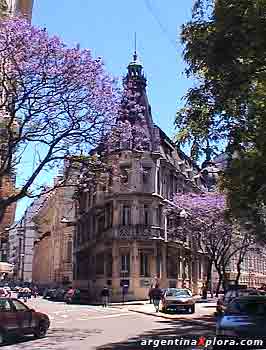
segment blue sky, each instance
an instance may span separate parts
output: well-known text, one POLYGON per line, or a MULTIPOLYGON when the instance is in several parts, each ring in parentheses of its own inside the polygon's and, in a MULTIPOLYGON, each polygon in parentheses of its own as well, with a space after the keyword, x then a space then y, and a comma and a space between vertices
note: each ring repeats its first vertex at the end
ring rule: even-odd
MULTIPOLYGON (((134 49, 134 32, 137 32, 137 50, 148 81, 148 95, 152 110, 154 122, 160 126, 169 136, 174 136, 174 129, 173 124, 177 108, 182 104, 181 99, 193 82, 188 80, 183 72, 185 67, 182 57, 182 48, 179 36, 181 25, 190 19, 193 0, 115 0, 111 1, 105 0, 92 1, 86 0, 35 0, 33 11, 33 24, 42 27, 46 27, 49 33, 58 35, 69 45, 80 43, 82 48, 90 48, 95 56, 103 57, 108 71, 116 77, 122 77, 126 72, 126 68, 132 57, 134 49)), ((17 217, 21 216, 25 208, 27 201, 23 200, 18 206, 17 217)), ((29 161, 28 168, 32 166, 29 161)))

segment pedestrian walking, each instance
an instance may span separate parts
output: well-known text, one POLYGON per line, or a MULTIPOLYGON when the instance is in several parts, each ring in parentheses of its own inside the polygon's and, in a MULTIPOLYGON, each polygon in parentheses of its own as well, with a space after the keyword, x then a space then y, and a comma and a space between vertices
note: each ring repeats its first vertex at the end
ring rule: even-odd
POLYGON ((26 287, 27 288, 23 288, 23 298, 24 302, 27 302, 28 298, 30 298, 30 289, 26 287))
POLYGON ((33 289, 33 294, 34 298, 36 298, 38 294, 38 290, 37 286, 34 286, 33 289))
POLYGON ((153 285, 151 285, 149 289, 148 295, 150 300, 150 304, 153 304, 153 300, 152 295, 153 285))
POLYGON ((202 288, 202 299, 207 300, 207 295, 208 289, 206 284, 204 284, 202 288))
POLYGON ((108 306, 109 298, 110 295, 109 290, 107 286, 105 286, 102 291, 101 293, 102 301, 102 305, 103 307, 107 307, 108 306))
POLYGON ((159 284, 156 284, 154 288, 153 288, 151 292, 151 296, 153 300, 153 302, 156 312, 159 312, 159 308, 160 302, 162 298, 162 293, 163 295, 161 288, 160 290, 159 284))
POLYGON ((17 299, 19 299, 23 297, 23 288, 19 288, 17 295, 17 299))

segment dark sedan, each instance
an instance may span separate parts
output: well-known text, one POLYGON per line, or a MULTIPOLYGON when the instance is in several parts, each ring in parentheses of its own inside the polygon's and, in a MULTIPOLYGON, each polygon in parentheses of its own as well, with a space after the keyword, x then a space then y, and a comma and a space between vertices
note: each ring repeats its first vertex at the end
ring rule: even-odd
POLYGON ((14 298, 0 298, 0 344, 3 344, 10 336, 32 334, 36 337, 41 338, 45 336, 50 324, 49 318, 46 314, 38 312, 33 309, 30 309, 29 307, 19 300, 14 298))
POLYGON ((54 301, 58 301, 63 302, 64 300, 65 294, 66 294, 68 290, 63 288, 59 288, 57 289, 53 292, 51 293, 50 300, 54 301))
POLYGON ((50 299, 56 291, 58 289, 56 288, 46 288, 43 293, 43 298, 46 299, 50 299))
MULTIPOLYGON (((244 296, 236 298, 230 303, 222 314, 217 321, 216 336, 223 338, 231 338, 239 340, 244 339, 256 339, 264 342, 264 346, 266 343, 266 296, 244 296)), ((243 345, 243 349, 248 349, 247 345, 243 345)), ((259 344, 253 344, 258 346, 259 344)))

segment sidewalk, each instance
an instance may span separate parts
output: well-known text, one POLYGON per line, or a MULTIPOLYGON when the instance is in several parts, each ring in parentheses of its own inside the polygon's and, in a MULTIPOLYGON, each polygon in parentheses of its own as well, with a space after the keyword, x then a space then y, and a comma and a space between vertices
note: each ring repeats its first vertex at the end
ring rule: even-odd
MULTIPOLYGON (((139 306, 147 304, 149 302, 146 300, 136 300, 134 301, 125 301, 124 303, 122 302, 111 302, 107 304, 112 307, 129 306, 139 306)), ((103 304, 100 302, 96 302, 94 303, 89 304, 92 305, 99 306, 103 304)))

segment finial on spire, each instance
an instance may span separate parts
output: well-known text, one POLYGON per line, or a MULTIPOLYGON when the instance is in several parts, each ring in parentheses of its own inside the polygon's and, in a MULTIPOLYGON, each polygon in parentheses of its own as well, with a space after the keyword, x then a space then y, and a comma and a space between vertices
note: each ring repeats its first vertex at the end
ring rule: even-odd
POLYGON ((137 36, 135 31, 134 36, 134 52, 133 59, 136 63, 137 59, 137 36))

